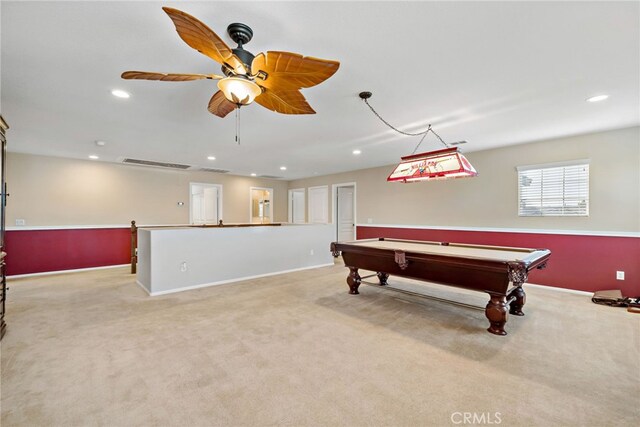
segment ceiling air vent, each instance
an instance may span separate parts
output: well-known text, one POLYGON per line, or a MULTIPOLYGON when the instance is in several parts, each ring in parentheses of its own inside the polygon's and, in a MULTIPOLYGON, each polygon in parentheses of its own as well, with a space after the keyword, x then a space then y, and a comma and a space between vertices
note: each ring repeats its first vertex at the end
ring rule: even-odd
POLYGON ((283 178, 279 176, 265 175, 260 175, 259 178, 277 179, 281 179, 283 178))
POLYGON ((200 171, 216 173, 220 173, 222 174, 230 172, 227 170, 211 168, 199 168, 198 170, 200 171))
POLYGON ((122 160, 122 163, 129 164, 149 166, 184 170, 189 168, 192 166, 187 165, 172 163, 158 162, 154 161, 144 160, 126 158, 122 160))

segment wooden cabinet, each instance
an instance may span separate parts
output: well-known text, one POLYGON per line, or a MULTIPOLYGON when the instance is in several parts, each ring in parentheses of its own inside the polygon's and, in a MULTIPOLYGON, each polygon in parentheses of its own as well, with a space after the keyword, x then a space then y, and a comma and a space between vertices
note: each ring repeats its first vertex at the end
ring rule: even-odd
POLYGON ((6 300, 6 291, 5 254, 5 210, 7 193, 7 189, 5 180, 6 152, 6 131, 9 127, 0 115, 0 204, 0 290, 0 341, 4 335, 6 330, 5 316, 6 300))

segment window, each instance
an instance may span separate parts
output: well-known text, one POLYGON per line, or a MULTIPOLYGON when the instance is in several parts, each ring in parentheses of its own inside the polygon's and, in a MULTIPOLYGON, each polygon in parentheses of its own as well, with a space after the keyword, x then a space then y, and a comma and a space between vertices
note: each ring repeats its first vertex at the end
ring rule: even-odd
POLYGON ((580 160, 578 161, 542 165, 522 166, 518 167, 519 209, 519 216, 589 216, 589 160, 580 160))

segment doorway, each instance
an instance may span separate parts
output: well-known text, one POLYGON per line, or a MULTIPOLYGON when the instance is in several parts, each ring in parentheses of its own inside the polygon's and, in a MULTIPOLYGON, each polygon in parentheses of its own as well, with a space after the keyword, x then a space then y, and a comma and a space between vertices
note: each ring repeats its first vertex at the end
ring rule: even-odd
POLYGON ((256 223, 261 224, 273 222, 273 188, 250 187, 250 223, 256 223))
POLYGON ((306 219, 305 206, 305 191, 304 187, 299 189, 292 189, 288 191, 289 195, 289 201, 288 222, 293 223, 305 223, 306 219))
POLYGON ((217 184, 199 183, 190 183, 190 223, 198 225, 209 224, 217 224, 221 218, 222 208, 222 185, 217 184))
POLYGON ((356 182, 351 183, 333 184, 333 199, 334 203, 333 214, 334 222, 336 229, 336 241, 351 241, 356 239, 356 229, 355 225, 356 211, 356 182))

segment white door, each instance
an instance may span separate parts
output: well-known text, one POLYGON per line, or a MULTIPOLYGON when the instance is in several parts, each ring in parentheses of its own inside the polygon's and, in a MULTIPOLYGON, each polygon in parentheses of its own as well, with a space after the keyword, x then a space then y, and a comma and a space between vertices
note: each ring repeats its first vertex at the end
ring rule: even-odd
POLYGON ((220 186, 213 184, 203 184, 191 183, 190 188, 191 196, 190 200, 191 224, 217 224, 219 219, 220 197, 220 186))
POLYGON ((205 187, 204 190, 203 216, 206 224, 216 224, 218 221, 218 189, 215 187, 205 187))
POLYGON ((294 189, 289 191, 289 222, 296 223, 305 223, 305 189, 294 189))
POLYGON ((309 197, 309 223, 328 223, 328 186, 320 186, 318 187, 311 187, 308 189, 309 197))
POLYGON ((337 226, 337 241, 350 241, 355 239, 355 229, 354 206, 354 187, 337 187, 337 226))

